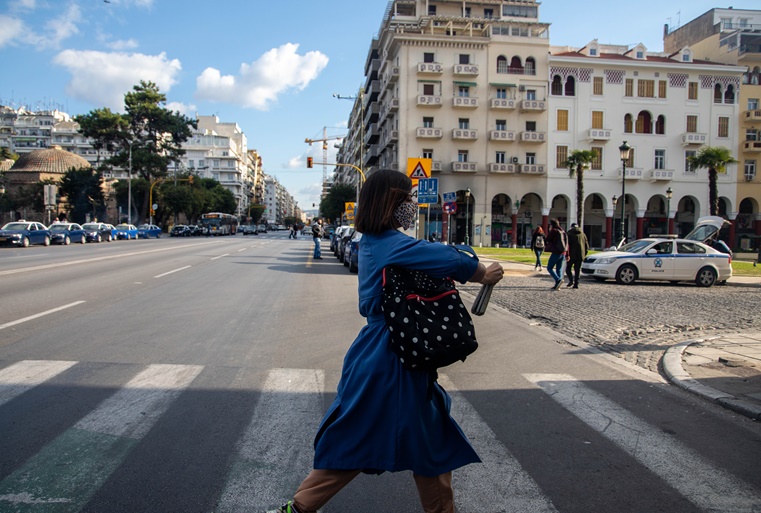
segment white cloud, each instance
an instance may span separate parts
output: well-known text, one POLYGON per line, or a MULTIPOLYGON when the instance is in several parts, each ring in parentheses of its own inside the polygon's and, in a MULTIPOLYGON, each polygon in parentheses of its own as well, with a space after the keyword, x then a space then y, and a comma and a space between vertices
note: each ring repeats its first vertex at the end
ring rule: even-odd
POLYGON ((54 64, 64 67, 71 73, 72 77, 66 88, 67 94, 98 106, 106 106, 118 111, 123 111, 123 96, 142 80, 151 81, 157 84, 163 93, 167 93, 177 81, 176 77, 181 69, 181 62, 176 59, 169 60, 163 52, 158 55, 148 55, 133 53, 63 50, 53 60, 54 64))
POLYGON ((196 105, 192 104, 187 104, 180 102, 169 102, 166 104, 166 108, 173 111, 176 111, 188 117, 195 118, 196 116, 197 109, 196 105))
POLYGON ((297 156, 289 159, 288 163, 283 167, 290 168, 301 168, 305 167, 305 158, 302 156, 297 156))
MULTIPOLYGON (((15 34, 15 38, 22 42, 33 46, 40 50, 60 47, 61 42, 79 32, 78 24, 82 21, 82 15, 81 10, 76 3, 71 3, 66 10, 57 17, 49 20, 45 23, 41 33, 36 32, 27 26, 20 20, 13 18, 8 18, 10 24, 7 28, 1 15, 0 16, 0 46, 2 46, 4 34, 10 31, 18 30, 20 25, 21 31, 15 34)), ((34 1, 29 4, 34 8, 34 1)))
POLYGON ((279 95, 291 88, 302 90, 319 75, 328 63, 328 57, 320 52, 312 51, 300 56, 297 52, 299 44, 288 43, 277 48, 271 49, 251 64, 242 63, 238 75, 221 75, 220 71, 211 67, 206 68, 196 80, 197 86, 196 96, 201 99, 228 103, 259 110, 267 110, 272 102, 277 101, 279 95))
POLYGON ((110 3, 114 5, 123 5, 128 7, 133 5, 137 7, 150 8, 153 6, 154 0, 110 0, 110 3))
POLYGON ((25 30, 24 23, 19 19, 4 15, 0 15, 0 48, 10 43, 14 40, 20 38, 23 34, 25 30))
POLYGON ((34 10, 37 6, 36 0, 17 0, 10 2, 9 7, 10 11, 29 10, 34 10))

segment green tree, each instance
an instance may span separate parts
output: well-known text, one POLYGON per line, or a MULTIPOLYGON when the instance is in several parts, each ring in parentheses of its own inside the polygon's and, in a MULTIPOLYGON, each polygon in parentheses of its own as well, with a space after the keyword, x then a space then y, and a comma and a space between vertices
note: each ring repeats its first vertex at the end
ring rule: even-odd
POLYGON ((320 212, 323 217, 331 221, 342 216, 345 210, 345 203, 350 202, 355 202, 356 198, 356 190, 355 186, 348 184, 334 184, 326 196, 320 201, 320 212))
POLYGON ((102 190, 103 178, 101 173, 90 168, 70 168, 63 176, 58 186, 59 194, 66 197, 69 208, 67 217, 71 222, 84 223, 88 212, 92 214, 93 219, 105 217, 105 204, 102 190))
MULTIPOLYGON (((152 82, 141 81, 133 90, 125 95, 125 114, 112 113, 108 108, 94 110, 87 114, 73 118, 80 124, 80 133, 91 139, 95 147, 113 152, 106 163, 125 169, 131 169, 134 174, 150 183, 167 175, 167 170, 170 164, 177 163, 184 152, 181 145, 192 136, 191 128, 197 128, 197 122, 179 113, 165 109, 166 95, 160 92, 158 86, 152 82)), ((133 192, 133 203, 138 197, 142 198, 138 208, 138 219, 143 219, 147 216, 150 186, 138 196, 133 192)))
POLYGON ((9 148, 5 147, 0 147, 0 161, 9 159, 14 161, 18 160, 19 156, 18 154, 12 152, 9 148))
POLYGON ((250 224, 255 225, 259 223, 264 213, 265 206, 260 204, 251 204, 248 209, 248 215, 251 219, 250 224))
POLYGON ((697 155, 688 157, 689 161, 694 168, 704 168, 708 169, 709 187, 709 199, 710 215, 717 216, 719 211, 718 178, 719 173, 726 174, 726 165, 738 162, 733 158, 730 150, 724 147, 713 147, 707 146, 700 149, 697 155))
POLYGON ((576 220, 581 230, 583 230, 584 194, 584 170, 589 167, 598 154, 593 150, 573 150, 565 162, 560 164, 569 169, 569 175, 572 179, 576 175, 576 220))

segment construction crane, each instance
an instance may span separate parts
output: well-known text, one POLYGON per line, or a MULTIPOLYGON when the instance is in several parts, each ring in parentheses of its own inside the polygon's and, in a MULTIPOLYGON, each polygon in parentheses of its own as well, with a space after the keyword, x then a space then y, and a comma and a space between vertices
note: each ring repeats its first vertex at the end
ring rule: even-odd
POLYGON ((335 140, 342 140, 347 136, 327 136, 327 127, 323 127, 323 137, 320 139, 314 139, 306 138, 305 141, 307 143, 311 146, 314 142, 322 142, 323 156, 322 165, 323 163, 323 188, 327 182, 328 147, 328 141, 335 140))

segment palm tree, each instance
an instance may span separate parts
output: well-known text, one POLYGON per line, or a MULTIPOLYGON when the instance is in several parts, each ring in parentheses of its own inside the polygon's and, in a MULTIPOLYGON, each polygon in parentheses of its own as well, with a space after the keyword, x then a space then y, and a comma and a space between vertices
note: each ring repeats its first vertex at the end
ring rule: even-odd
POLYGON ((596 159, 597 153, 593 150, 573 150, 566 161, 562 162, 560 166, 568 167, 569 171, 569 177, 573 178, 576 174, 577 187, 576 188, 576 219, 579 226, 583 231, 584 192, 583 183, 584 169, 589 167, 591 163, 596 159))
POLYGON ((739 162, 733 158, 730 150, 724 147, 713 147, 707 146, 700 149, 697 155, 688 157, 690 164, 695 168, 707 168, 709 180, 709 197, 710 215, 714 216, 718 215, 719 209, 719 203, 717 177, 719 173, 726 173, 726 165, 739 162))

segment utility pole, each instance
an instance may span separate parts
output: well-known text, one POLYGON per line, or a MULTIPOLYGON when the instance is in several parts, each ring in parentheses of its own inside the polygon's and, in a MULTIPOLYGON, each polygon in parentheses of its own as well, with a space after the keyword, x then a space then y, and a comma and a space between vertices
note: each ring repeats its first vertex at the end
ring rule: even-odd
POLYGON ((322 142, 323 156, 323 191, 326 186, 328 180, 327 177, 328 146, 328 141, 333 140, 340 140, 345 138, 345 136, 327 136, 327 127, 323 127, 323 137, 320 139, 314 139, 306 138, 304 143, 311 145, 316 142, 322 142))

